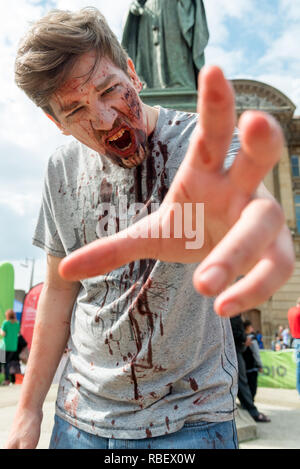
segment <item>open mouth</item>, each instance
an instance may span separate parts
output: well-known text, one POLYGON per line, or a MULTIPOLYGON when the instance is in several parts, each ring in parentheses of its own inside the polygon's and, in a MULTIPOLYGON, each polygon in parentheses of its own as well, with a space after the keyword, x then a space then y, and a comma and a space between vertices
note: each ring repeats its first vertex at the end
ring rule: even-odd
POLYGON ((122 156, 129 156, 132 151, 135 147, 135 139, 133 134, 129 128, 122 128, 115 132, 106 139, 106 143, 115 151, 122 156))

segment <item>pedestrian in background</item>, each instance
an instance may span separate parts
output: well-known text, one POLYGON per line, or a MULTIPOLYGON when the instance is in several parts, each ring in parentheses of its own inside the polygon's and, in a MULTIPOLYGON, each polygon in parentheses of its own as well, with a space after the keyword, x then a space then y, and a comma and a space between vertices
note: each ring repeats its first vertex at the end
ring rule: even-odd
POLYGON ((281 334, 280 332, 276 331, 275 334, 275 336, 271 344, 271 349, 274 351, 278 351, 282 350, 283 346, 283 344, 281 334))
POLYGON ((282 347, 283 349, 287 349, 290 348, 291 340, 290 331, 288 327, 289 326, 285 326, 283 330, 282 331, 282 347))
POLYGON ((271 421, 267 416, 260 412, 259 412, 254 403, 251 391, 249 386, 247 374, 245 361, 243 355, 247 347, 251 345, 251 338, 246 336, 244 324, 240 313, 238 316, 230 318, 231 325, 235 344, 238 364, 238 398, 240 402, 242 407, 247 410, 253 419, 257 422, 269 422, 271 421))
POLYGON ((18 338, 20 330, 20 324, 16 317, 15 313, 11 308, 5 312, 5 317, 6 319, 3 323, 1 327, 0 334, 4 337, 5 351, 5 380, 2 385, 8 385, 15 382, 15 373, 11 373, 10 370, 11 365, 18 347, 18 338))
POLYGON ((258 372, 263 372, 263 366, 260 355, 259 350, 259 346, 257 338, 254 329, 250 320, 246 320, 244 323, 245 333, 247 337, 251 339, 251 343, 248 345, 243 353, 243 357, 245 362, 246 368, 247 377, 250 390, 254 401, 257 390, 258 372))
POLYGON ((291 333, 293 340, 293 346, 295 350, 296 362, 296 387, 300 397, 300 297, 299 297, 296 305, 288 310, 288 320, 291 333))
POLYGON ((260 349, 264 349, 263 337, 262 333, 258 330, 256 332, 256 338, 258 342, 259 347, 260 349))

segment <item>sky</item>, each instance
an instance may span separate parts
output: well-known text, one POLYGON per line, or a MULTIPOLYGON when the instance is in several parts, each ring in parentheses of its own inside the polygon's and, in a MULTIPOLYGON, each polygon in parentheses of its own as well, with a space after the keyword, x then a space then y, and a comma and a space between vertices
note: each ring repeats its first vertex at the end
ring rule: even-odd
MULTIPOLYGON (((14 83, 14 62, 19 40, 29 27, 30 23, 40 18, 53 8, 75 10, 88 6, 96 6, 103 13, 112 29, 120 40, 122 36, 122 29, 131 0, 10 0, 3 3, 1 10, 0 55, 0 252, 0 264, 7 261, 13 263, 15 270, 15 288, 28 291, 32 264, 29 259, 35 259, 34 284, 43 281, 46 267, 45 254, 41 249, 32 246, 31 240, 39 209, 44 176, 47 160, 57 147, 67 142, 71 138, 61 135, 57 129, 14 83)), ((206 64, 215 64, 220 66, 228 79, 243 78, 261 81, 278 89, 289 97, 297 107, 294 115, 300 115, 300 65, 299 54, 300 32, 300 0, 204 0, 210 36, 209 42, 205 52, 206 64)))

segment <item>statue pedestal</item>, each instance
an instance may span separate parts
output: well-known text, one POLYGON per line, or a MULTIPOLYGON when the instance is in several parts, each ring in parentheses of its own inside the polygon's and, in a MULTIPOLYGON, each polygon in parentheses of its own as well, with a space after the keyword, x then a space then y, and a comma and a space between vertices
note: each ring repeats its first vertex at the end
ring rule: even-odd
POLYGON ((163 107, 174 109, 181 111, 192 112, 196 112, 197 100, 197 90, 193 89, 177 88, 167 88, 165 89, 146 89, 141 92, 140 95, 141 98, 144 103, 150 106, 159 105, 163 107))

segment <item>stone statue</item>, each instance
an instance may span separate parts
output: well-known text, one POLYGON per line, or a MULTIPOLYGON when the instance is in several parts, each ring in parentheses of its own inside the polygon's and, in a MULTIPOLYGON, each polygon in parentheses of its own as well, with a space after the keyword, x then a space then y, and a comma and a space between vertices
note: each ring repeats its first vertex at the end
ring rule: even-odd
POLYGON ((175 88, 196 89, 198 72, 204 64, 204 51, 209 36, 203 0, 135 0, 131 4, 123 33, 122 44, 133 61, 137 72, 145 88, 175 88))

